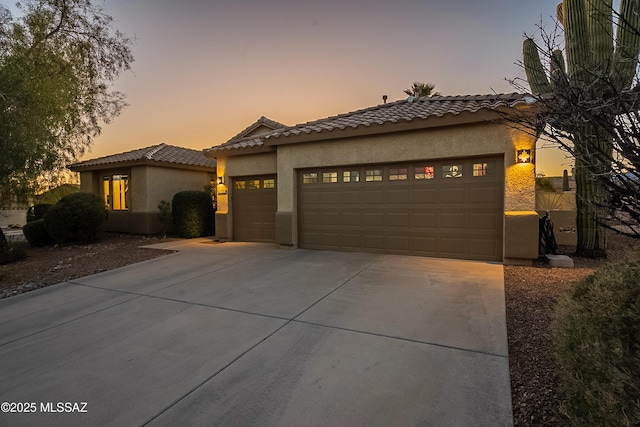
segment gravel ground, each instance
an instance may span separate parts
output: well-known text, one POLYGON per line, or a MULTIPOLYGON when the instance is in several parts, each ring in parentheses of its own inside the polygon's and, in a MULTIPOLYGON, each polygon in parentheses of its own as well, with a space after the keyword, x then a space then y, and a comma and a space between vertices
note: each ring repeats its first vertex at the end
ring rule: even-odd
MULTIPOLYGON (((562 419, 559 413, 559 394, 551 348, 550 324, 556 300, 560 294, 577 281, 594 272, 596 268, 608 262, 635 257, 640 249, 640 242, 613 234, 609 239, 609 259, 596 261, 588 259, 574 258, 576 268, 570 269, 549 268, 542 262, 536 262, 533 267, 504 266, 506 307, 513 409, 515 426, 553 426, 562 425, 562 419)), ((35 248, 29 248, 26 244, 18 245, 18 250, 24 251, 27 258, 18 262, 0 266, 0 298, 11 296, 34 289, 165 255, 168 251, 140 248, 139 246, 163 242, 170 239, 124 235, 107 235, 102 241, 88 244, 35 248)), ((561 246, 560 253, 570 254, 574 248, 561 246)))
POLYGON ((557 298, 579 280, 591 274, 599 267, 607 263, 639 257, 640 241, 618 235, 609 235, 607 260, 586 259, 572 256, 573 247, 559 247, 559 253, 571 256, 574 260, 575 269, 551 268, 541 261, 536 261, 533 267, 504 266, 506 309, 509 347, 509 354, 513 409, 515 426, 563 426, 562 417, 559 412, 559 383, 555 373, 550 326, 557 298))
POLYGON ((97 273, 165 255, 172 252, 160 250, 139 248, 139 246, 154 244, 169 240, 156 237, 149 237, 126 235, 106 234, 102 240, 93 243, 32 248, 25 242, 13 244, 14 250, 25 254, 26 258, 20 261, 0 266, 0 298, 11 296, 50 285, 97 273))

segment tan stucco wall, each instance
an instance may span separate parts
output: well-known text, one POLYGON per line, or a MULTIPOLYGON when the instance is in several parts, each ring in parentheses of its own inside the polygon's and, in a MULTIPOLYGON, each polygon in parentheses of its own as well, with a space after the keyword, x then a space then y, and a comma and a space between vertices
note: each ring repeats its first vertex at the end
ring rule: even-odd
POLYGON ((158 205, 161 200, 171 201, 174 195, 178 192, 188 190, 194 190, 203 191, 205 186, 210 184, 212 175, 205 171, 192 171, 181 169, 175 169, 151 166, 132 167, 131 188, 132 194, 131 198, 132 208, 132 212, 158 212, 158 205))

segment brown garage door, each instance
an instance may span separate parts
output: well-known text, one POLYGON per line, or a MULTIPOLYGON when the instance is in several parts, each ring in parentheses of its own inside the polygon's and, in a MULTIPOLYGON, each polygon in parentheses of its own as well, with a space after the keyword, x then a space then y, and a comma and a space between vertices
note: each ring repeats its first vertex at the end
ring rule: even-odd
POLYGON ((502 261, 502 230, 504 175, 502 157, 415 162, 404 164, 376 165, 328 168, 299 171, 299 245, 304 248, 357 251, 483 260, 502 261))
POLYGON ((267 242, 275 242, 275 214, 277 210, 276 176, 258 176, 234 178, 232 190, 234 241, 267 242))

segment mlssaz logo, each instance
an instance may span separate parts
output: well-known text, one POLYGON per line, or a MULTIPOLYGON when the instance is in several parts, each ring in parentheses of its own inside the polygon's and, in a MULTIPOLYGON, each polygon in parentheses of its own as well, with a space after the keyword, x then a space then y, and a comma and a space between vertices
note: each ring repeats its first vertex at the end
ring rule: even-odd
POLYGON ((88 412, 86 408, 87 408, 87 402, 40 402, 40 412, 59 413, 84 413, 88 412))

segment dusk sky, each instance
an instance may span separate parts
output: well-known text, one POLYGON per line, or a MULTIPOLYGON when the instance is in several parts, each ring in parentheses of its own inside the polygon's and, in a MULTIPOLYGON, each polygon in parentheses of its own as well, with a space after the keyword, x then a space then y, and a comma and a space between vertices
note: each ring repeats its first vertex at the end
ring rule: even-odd
MULTIPOLYGON (((431 82, 442 95, 503 93, 516 91, 505 79, 525 76, 516 62, 520 60, 523 34, 538 36, 537 25, 542 21, 551 31, 557 0, 422 1, 408 0, 383 1, 379 0, 205 0, 105 0, 105 11, 115 18, 115 27, 134 38, 133 52, 136 60, 131 71, 121 76, 114 88, 126 93, 129 106, 111 124, 103 126, 103 132, 85 158, 92 158, 152 145, 162 142, 199 150, 223 143, 262 116, 290 125, 380 104, 385 93, 391 101, 406 98, 402 91, 416 81, 431 82)), ((548 175, 561 173, 568 164, 563 158, 546 161, 545 150, 538 150, 538 169, 548 175)))

